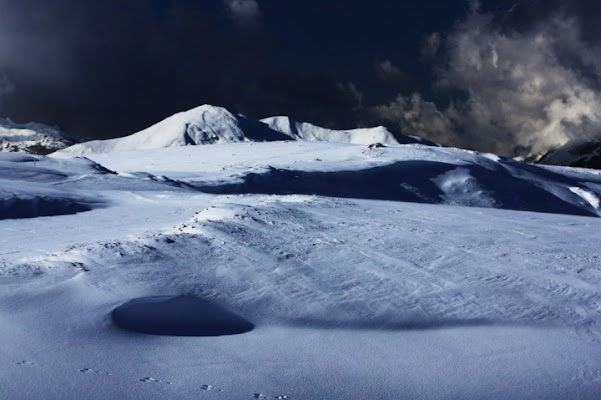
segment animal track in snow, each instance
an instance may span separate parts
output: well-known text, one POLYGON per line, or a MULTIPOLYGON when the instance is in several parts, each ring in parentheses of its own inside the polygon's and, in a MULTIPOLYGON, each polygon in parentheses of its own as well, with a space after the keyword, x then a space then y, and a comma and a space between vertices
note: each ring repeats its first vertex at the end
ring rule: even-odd
POLYGON ((172 385, 172 382, 168 381, 164 382, 161 380, 150 377, 145 377, 140 379, 141 382, 150 383, 164 383, 168 385, 172 385))
POLYGON ((24 360, 17 362, 17 365, 22 365, 20 366, 29 365, 33 366, 38 365, 38 364, 32 361, 24 360))
MULTIPOLYGON (((259 393, 254 393, 252 398, 257 399, 268 399, 269 397, 263 394, 259 393)), ((279 395, 274 397, 273 398, 273 399, 280 400, 288 400, 291 398, 285 395, 279 395)))
POLYGON ((201 385, 201 390, 210 391, 216 391, 223 392, 223 390, 221 389, 219 389, 211 385, 210 385, 205 384, 201 385))
POLYGON ((109 376, 113 375, 112 374, 108 372, 98 371, 100 370, 95 370, 91 368, 83 367, 85 368, 80 368, 79 371, 81 373, 91 373, 104 375, 109 376))

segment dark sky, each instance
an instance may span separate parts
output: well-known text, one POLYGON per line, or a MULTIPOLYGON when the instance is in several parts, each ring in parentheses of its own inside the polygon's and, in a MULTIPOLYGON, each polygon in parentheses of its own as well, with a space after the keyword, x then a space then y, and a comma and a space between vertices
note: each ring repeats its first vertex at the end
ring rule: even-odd
POLYGON ((540 151, 574 138, 597 135, 601 124, 601 34, 598 22, 601 15, 600 2, 540 0, 437 1, 343 0, 114 0, 92 1, 58 0, 0 0, 0 114, 21 122, 32 121, 56 124, 72 134, 103 138, 122 136, 140 130, 174 113, 207 103, 258 118, 274 115, 286 115, 336 129, 382 124, 402 133, 419 135, 447 144, 512 155, 525 151, 540 151))

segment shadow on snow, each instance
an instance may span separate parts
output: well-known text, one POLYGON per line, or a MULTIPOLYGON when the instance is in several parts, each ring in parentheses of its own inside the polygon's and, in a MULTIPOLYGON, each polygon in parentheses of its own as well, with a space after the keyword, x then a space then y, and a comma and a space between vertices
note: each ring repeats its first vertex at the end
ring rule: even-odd
POLYGON ((303 171, 271 168, 264 173, 250 173, 244 176, 241 182, 212 185, 194 184, 196 188, 204 192, 218 194, 261 194, 284 195, 297 194, 347 198, 352 198, 440 204, 452 204, 477 206, 485 204, 485 198, 493 202, 488 207, 516 210, 588 216, 598 216, 597 211, 588 203, 571 191, 569 187, 581 187, 581 185, 567 177, 538 167, 515 162, 491 163, 485 166, 476 164, 459 165, 433 161, 402 161, 387 165, 360 170, 324 172, 318 171, 303 171), (471 179, 475 179, 478 189, 471 194, 470 201, 465 202, 450 200, 439 179, 445 174, 459 169, 466 171, 471 179))

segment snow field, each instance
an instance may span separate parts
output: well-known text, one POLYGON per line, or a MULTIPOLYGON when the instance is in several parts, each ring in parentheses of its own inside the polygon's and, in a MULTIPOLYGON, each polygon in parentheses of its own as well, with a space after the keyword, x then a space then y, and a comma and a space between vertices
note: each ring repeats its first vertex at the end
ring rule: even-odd
POLYGON ((2 396, 8 399, 79 398, 350 399, 598 398, 601 394, 601 291, 601 256, 598 251, 600 176, 587 171, 535 167, 479 153, 415 145, 368 149, 364 146, 298 142, 274 142, 185 147, 89 155, 92 160, 0 155, 1 200, 32 195, 93 199, 103 205, 77 214, 0 220, 0 361, 7 366, 0 373, 2 396), (136 297, 194 295, 238 313, 257 327, 246 334, 213 338, 152 336, 117 329, 109 317, 114 308, 136 297))

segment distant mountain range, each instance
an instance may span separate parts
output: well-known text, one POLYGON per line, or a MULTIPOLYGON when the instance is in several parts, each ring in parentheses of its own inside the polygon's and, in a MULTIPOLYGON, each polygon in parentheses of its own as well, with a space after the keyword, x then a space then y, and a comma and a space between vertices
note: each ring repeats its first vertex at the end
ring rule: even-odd
POLYGON ((96 140, 75 145, 60 151, 60 155, 77 156, 88 154, 161 148, 191 145, 200 145, 252 141, 256 142, 297 140, 304 141, 320 141, 359 144, 367 145, 377 143, 384 145, 395 145, 411 143, 430 145, 437 145, 432 142, 416 137, 394 134, 383 127, 346 130, 330 130, 307 123, 298 122, 288 117, 273 117, 259 121, 240 115, 236 115, 223 108, 209 105, 204 105, 185 112, 178 113, 146 129, 125 137, 106 140, 96 140))
POLYGON ((20 152, 45 155, 68 147, 78 142, 78 140, 71 137, 57 128, 37 123, 19 124, 5 118, 0 118, 0 151, 15 152, 20 152))

